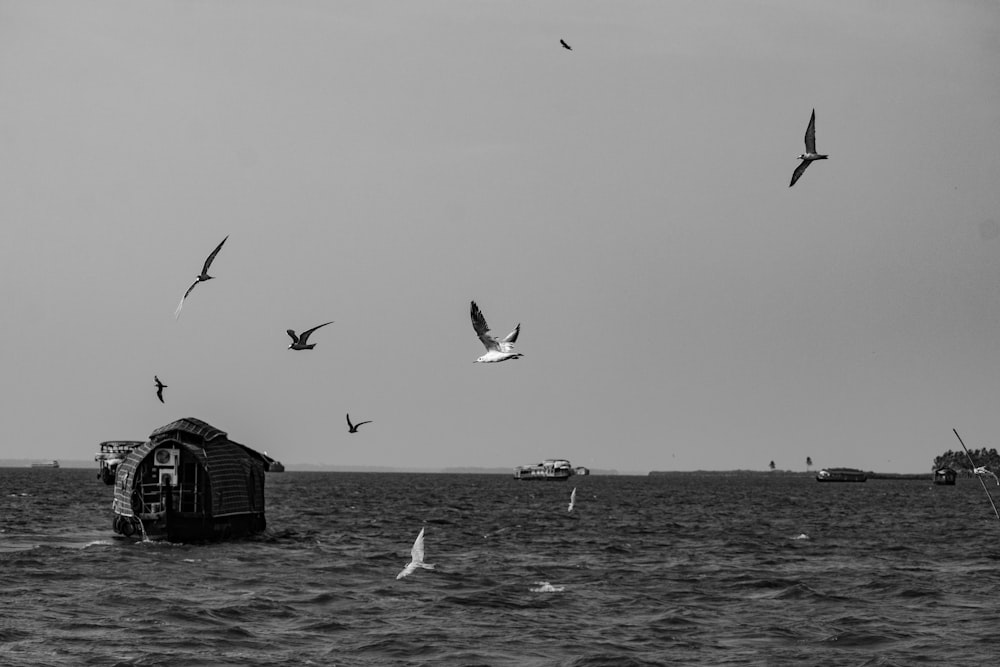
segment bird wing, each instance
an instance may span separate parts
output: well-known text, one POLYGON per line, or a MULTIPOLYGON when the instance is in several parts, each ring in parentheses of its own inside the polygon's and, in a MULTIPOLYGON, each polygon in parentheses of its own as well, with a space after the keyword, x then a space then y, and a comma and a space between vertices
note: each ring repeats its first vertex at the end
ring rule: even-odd
POLYGON ((349 427, 349 430, 353 430, 355 427, 353 426, 349 417, 349 413, 347 413, 346 416, 347 423, 349 427))
POLYGON ((497 341, 494 337, 488 335, 489 329, 484 317, 476 303, 472 300, 470 312, 473 328, 481 341, 488 350, 495 350, 499 351, 499 345, 497 341))
POLYGON ((219 252, 228 238, 228 234, 206 259, 202 271, 202 275, 206 275, 210 267, 216 256, 219 252))
POLYGON ((500 342, 499 347, 502 352, 511 352, 519 334, 520 324, 518 323, 514 330, 510 333, 500 342))
POLYGON ((415 566, 422 564, 424 559, 424 529, 422 528, 418 535, 411 550, 412 564, 415 566))
POLYGON ((178 318, 183 305, 184 301, 194 288, 200 281, 196 279, 187 289, 181 299, 174 313, 175 319, 178 318))
POLYGON ((304 332, 299 336, 299 340, 302 344, 306 344, 307 340, 311 333, 318 329, 331 323, 332 321, 314 327, 309 329, 304 332))
POLYGON ((803 160, 796 168, 793 173, 789 187, 792 187, 802 175, 811 162, 808 160, 803 160))
POLYGON ((816 153, 815 138, 815 109, 813 109, 811 116, 805 135, 805 144, 807 153, 816 153))
POLYGON ((396 578, 397 580, 407 576, 413 572, 417 567, 417 563, 410 561, 402 571, 397 574, 396 578))
POLYGON ((292 339, 293 343, 294 344, 299 342, 299 338, 292 329, 287 329, 286 332, 292 339))
POLYGON ((372 423, 372 420, 367 420, 365 421, 361 421, 354 425, 355 430, 356 429, 362 425, 369 423, 372 423))

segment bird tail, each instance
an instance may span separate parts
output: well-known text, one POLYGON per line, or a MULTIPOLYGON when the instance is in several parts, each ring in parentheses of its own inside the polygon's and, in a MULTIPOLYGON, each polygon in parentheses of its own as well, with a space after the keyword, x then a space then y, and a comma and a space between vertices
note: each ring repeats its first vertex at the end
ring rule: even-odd
POLYGON ((425 569, 433 570, 435 569, 435 565, 421 562, 420 564, 419 562, 419 566, 425 569))

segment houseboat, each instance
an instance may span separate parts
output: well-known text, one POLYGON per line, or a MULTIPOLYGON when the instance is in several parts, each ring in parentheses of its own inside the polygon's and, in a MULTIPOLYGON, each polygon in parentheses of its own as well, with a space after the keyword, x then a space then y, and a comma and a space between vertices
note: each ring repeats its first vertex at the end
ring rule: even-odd
POLYGON ((514 468, 514 478, 521 480, 548 480, 565 481, 574 474, 574 470, 568 460, 558 459, 547 459, 536 465, 518 466, 514 468))
POLYGON ((937 485, 956 485, 957 472, 950 468, 942 468, 935 471, 934 474, 933 483, 937 485))
MULTIPOLYGON (((229 439, 226 433, 199 419, 185 418, 156 429, 145 442, 121 441, 123 458, 115 466, 113 512, 113 528, 116 534, 135 539, 163 539, 173 542, 199 542, 241 537, 263 531, 266 526, 264 507, 264 475, 266 467, 264 457, 253 449, 229 439)), ((99 460, 103 468, 113 457, 99 460)))
POLYGON ((819 471, 816 476, 817 481, 824 482, 865 482, 867 479, 867 474, 861 470, 850 468, 824 468, 819 471))

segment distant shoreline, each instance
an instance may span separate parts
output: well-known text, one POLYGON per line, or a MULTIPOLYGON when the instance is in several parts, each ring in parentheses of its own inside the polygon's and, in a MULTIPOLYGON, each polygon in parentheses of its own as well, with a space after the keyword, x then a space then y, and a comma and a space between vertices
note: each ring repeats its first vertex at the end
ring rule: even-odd
MULTIPOLYGON (((300 463, 286 465, 286 472, 359 472, 382 473, 447 474, 479 474, 512 475, 513 468, 486 467, 409 468, 385 466, 342 466, 300 463)), ((757 476, 813 477, 821 468, 812 471, 762 470, 739 469, 735 470, 651 471, 647 472, 635 471, 620 471, 612 469, 590 469, 590 475, 597 476, 757 476)), ((902 473, 865 471, 869 479, 929 480, 933 478, 933 473, 902 473)), ((96 469, 96 462, 81 460, 59 460, 60 469, 96 469)), ((42 459, 0 459, 0 468, 27 468, 42 459)))

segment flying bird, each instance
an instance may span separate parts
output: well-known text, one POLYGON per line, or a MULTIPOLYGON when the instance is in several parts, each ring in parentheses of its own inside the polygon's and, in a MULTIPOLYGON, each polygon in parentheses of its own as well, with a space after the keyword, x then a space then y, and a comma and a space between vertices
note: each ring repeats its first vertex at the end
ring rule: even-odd
POLYGON ((568 50, 572 50, 572 47, 566 43, 563 39, 560 39, 560 43, 564 49, 568 50))
POLYGON ((346 416, 347 420, 347 423, 349 427, 349 433, 356 433, 359 427, 364 424, 371 423, 371 420, 362 421, 356 424, 352 424, 348 413, 346 416))
POLYGON ((407 576, 413 572, 419 567, 427 569, 434 569, 434 565, 424 563, 424 530, 422 527, 411 549, 411 560, 405 567, 396 577, 397 580, 407 576))
POLYGON ((478 358, 473 362, 494 363, 522 357, 522 354, 513 352, 513 346, 519 334, 520 324, 518 323, 514 330, 501 340, 497 340, 495 337, 488 335, 489 329, 484 317, 476 303, 471 301, 471 318, 473 327, 477 335, 487 349, 486 353, 478 358))
POLYGON ((208 275, 208 271, 215 258, 228 238, 228 234, 206 259, 201 272, 190 286, 185 292, 180 301, 175 311, 175 319, 178 318, 185 299, 199 283, 213 278, 213 276, 208 275))
POLYGON ((156 394, 161 403, 164 403, 163 393, 163 389, 167 387, 167 385, 163 384, 155 374, 154 379, 157 389, 156 394))
POLYGON ((291 337, 293 342, 289 345, 288 349, 299 350, 313 349, 316 344, 308 344, 307 341, 312 332, 333 322, 332 321, 317 326, 307 330, 300 335, 298 335, 291 329, 287 329, 287 334, 291 337))
POLYGON ((828 155, 821 155, 816 152, 815 137, 815 110, 814 108, 805 135, 805 140, 806 152, 797 157, 802 161, 796 168, 793 173, 789 187, 793 186, 802 175, 812 161, 824 159, 828 159, 828 155))
POLYGON ((572 490, 567 512, 572 512, 575 506, 576 488, 572 490))

